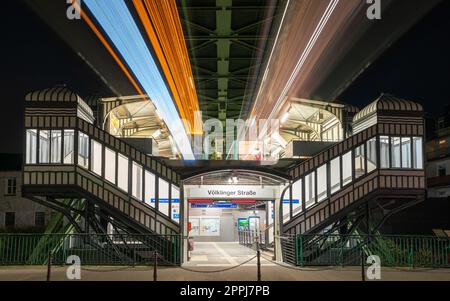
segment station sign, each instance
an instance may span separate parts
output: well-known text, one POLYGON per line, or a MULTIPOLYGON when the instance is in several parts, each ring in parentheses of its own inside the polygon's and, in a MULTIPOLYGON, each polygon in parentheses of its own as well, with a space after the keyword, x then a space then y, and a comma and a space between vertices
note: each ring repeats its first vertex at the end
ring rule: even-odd
POLYGON ((185 186, 186 190, 186 194, 188 198, 199 199, 229 199, 237 200, 241 199, 262 200, 272 200, 278 198, 279 190, 279 186, 269 186, 261 187, 263 186, 237 185, 210 185, 206 186, 185 186))
MULTIPOLYGON (((169 203, 169 199, 167 198, 159 198, 158 201, 160 204, 164 204, 164 203, 168 204, 169 203)), ((180 199, 178 198, 172 198, 171 201, 172 204, 178 204, 180 203, 180 199)), ((150 201, 151 203, 155 203, 156 199, 155 198, 151 198, 150 201)))
POLYGON ((216 208, 229 209, 233 209, 237 208, 237 204, 235 203, 193 203, 189 206, 191 206, 191 208, 216 208))

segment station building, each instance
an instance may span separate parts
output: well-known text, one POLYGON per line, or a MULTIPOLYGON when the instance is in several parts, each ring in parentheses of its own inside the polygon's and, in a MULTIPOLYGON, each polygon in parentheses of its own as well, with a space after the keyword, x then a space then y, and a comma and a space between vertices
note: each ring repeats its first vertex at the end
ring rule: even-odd
MULTIPOLYGON (((391 216, 425 200, 426 186, 424 158, 424 123, 422 106, 414 102, 384 94, 359 111, 355 107, 294 98, 281 127, 279 142, 273 146, 279 159, 272 165, 261 164, 259 160, 180 160, 167 127, 148 97, 133 97, 100 99, 102 120, 96 120, 90 107, 76 94, 63 86, 29 93, 26 97, 22 196, 60 213, 66 221, 65 233, 131 234, 152 235, 153 239, 139 242, 166 254, 169 248, 172 254, 164 259, 178 264, 188 262, 192 253, 191 242, 238 242, 247 246, 257 239, 261 246, 273 252, 276 260, 295 263, 292 253, 295 236, 321 233, 358 234, 377 233, 391 216)), ((116 238, 107 242, 113 245, 120 239, 116 238)))

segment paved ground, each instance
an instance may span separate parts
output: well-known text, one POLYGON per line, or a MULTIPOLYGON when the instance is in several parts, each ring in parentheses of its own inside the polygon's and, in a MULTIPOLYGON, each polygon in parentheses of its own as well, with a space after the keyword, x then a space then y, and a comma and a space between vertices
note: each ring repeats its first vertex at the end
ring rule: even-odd
MULTIPOLYGON (((194 251, 191 252, 191 260, 184 265, 187 267, 229 267, 233 266, 244 263, 243 266, 255 266, 256 262, 256 258, 246 263, 245 262, 256 256, 256 251, 244 246, 239 245, 237 242, 195 242, 194 251)), ((263 258, 261 260, 262 266, 275 266, 275 264, 271 263, 263 258)), ((272 255, 270 254, 264 254, 269 259, 272 255)))
MULTIPOLYGON (((247 261, 255 255, 255 251, 235 243, 201 243, 197 242, 192 253, 192 260, 181 268, 159 267, 158 272, 158 280, 165 281, 171 280, 178 281, 227 281, 231 280, 248 281, 257 280, 256 258, 236 268, 230 270, 210 273, 216 271, 227 269, 247 261), (200 273, 189 271, 190 270, 200 271, 200 273)), ((268 260, 262 258, 262 280, 301 281, 313 280, 318 281, 361 281, 361 269, 357 267, 327 267, 294 269, 290 266, 278 265, 270 261, 270 254, 262 253, 268 260)), ((121 280, 132 281, 153 281, 153 267, 138 267, 134 268, 122 267, 84 267, 81 272, 82 280, 90 280, 117 281, 121 280)), ((400 280, 428 280, 435 281, 439 280, 450 281, 450 269, 433 270, 415 269, 387 269, 382 269, 381 280, 393 281, 400 280)), ((46 267, 35 267, 21 266, 19 267, 0 267, 0 281, 46 281, 46 267)), ((52 267, 51 280, 60 281, 66 280, 66 267, 52 267)))
MULTIPOLYGON (((272 267, 266 266, 262 266, 262 280, 275 281, 361 281, 361 270, 355 267, 331 269, 329 270, 306 268, 300 271, 285 268, 277 266, 272 267)), ((246 266, 223 272, 213 273, 195 273, 184 270, 180 268, 160 268, 158 271, 158 280, 165 281, 256 281, 256 267, 251 267, 246 266)), ((82 280, 94 281, 153 281, 153 270, 148 267, 140 267, 124 269, 117 271, 108 271, 117 268, 112 267, 108 268, 88 267, 97 271, 91 271, 81 270, 81 276, 82 280)), ((450 281, 450 270, 428 270, 424 271, 416 270, 412 271, 408 270, 382 269, 381 280, 388 281, 450 281)), ((46 281, 46 267, 0 267, 0 281, 46 281)), ((54 267, 52 270, 51 280, 56 281, 66 281, 66 268, 62 267, 54 267)), ((210 267, 199 267, 195 270, 209 271, 218 269, 210 267)))

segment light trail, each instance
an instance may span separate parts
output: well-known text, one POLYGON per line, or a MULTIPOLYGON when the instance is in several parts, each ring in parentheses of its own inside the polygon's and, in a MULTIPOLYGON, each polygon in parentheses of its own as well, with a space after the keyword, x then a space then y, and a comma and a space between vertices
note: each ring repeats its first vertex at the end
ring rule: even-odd
POLYGON ((194 127, 194 112, 199 110, 198 100, 196 90, 192 80, 193 75, 185 42, 184 34, 178 13, 175 0, 168 0, 164 1, 156 0, 131 0, 155 52, 180 113, 181 118, 186 121, 185 128, 192 135, 194 127))
POLYGON ((281 21, 280 20, 280 25, 277 31, 276 37, 273 45, 271 51, 265 70, 264 75, 258 90, 257 96, 256 96, 252 111, 249 115, 251 117, 253 116, 262 88, 263 85, 267 77, 267 76, 269 69, 270 62, 271 62, 274 51, 277 45, 280 33, 283 26, 286 15, 290 2, 290 0, 288 0, 285 7, 281 21))
POLYGON ((269 116, 268 120, 271 120, 274 114, 278 113, 278 110, 283 103, 284 100, 287 95, 287 93, 292 86, 293 83, 297 77, 316 42, 320 35, 322 31, 339 2, 339 0, 331 0, 328 5, 326 9, 307 44, 306 48, 305 48, 288 80, 276 102, 269 116))
POLYGON ((184 159, 191 160, 195 160, 188 135, 173 100, 161 74, 129 10, 124 1, 120 0, 101 1, 89 0, 85 0, 84 2, 120 53, 139 82, 158 110, 174 138, 174 140, 184 159))

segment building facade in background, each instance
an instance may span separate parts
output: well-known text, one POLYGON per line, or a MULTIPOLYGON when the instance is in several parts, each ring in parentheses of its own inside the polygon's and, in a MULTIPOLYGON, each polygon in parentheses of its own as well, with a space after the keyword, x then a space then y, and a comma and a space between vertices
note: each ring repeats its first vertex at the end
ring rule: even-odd
POLYGON ((0 154, 0 232, 42 232, 50 221, 52 213, 50 209, 22 197, 21 190, 22 183, 21 160, 21 155, 11 154, 0 154))
POLYGON ((430 124, 432 127, 432 135, 426 143, 425 150, 426 148, 427 170, 428 198, 450 198, 450 107, 447 105, 444 111, 445 113, 434 121, 435 124, 430 124))

